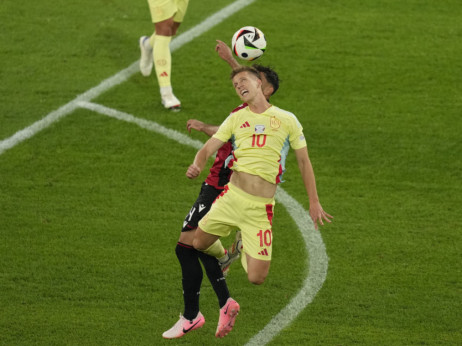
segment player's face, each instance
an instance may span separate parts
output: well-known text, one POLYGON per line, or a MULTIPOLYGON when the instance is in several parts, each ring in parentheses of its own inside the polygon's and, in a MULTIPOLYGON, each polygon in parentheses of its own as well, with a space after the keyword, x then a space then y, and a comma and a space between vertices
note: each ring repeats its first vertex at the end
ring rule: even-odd
POLYGON ((248 102, 255 98, 258 94, 262 92, 261 89, 261 80, 256 77, 252 74, 246 71, 239 73, 233 78, 233 85, 238 95, 243 102, 248 102))

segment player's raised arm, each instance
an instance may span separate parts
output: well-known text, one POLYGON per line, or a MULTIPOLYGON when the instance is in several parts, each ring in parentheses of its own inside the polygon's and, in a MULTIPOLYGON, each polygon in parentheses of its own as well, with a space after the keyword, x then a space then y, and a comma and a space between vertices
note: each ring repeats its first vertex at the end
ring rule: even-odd
POLYGON ((220 57, 221 58, 228 63, 228 64, 233 70, 240 67, 241 66, 233 56, 230 47, 226 45, 223 41, 217 40, 216 39, 217 44, 215 48, 215 49, 220 57))
POLYGON ((307 148, 303 146, 303 148, 295 150, 296 157, 301 174, 309 199, 310 206, 309 210, 310 216, 312 219, 316 229, 318 229, 318 221, 320 225, 324 225, 323 220, 324 220, 330 223, 333 217, 325 212, 320 204, 316 186, 315 178, 313 168, 310 160, 308 154, 307 148))
POLYGON ((204 168, 207 160, 225 143, 213 137, 207 141, 204 145, 197 153, 195 157, 194 161, 188 168, 186 174, 187 178, 193 179, 197 177, 201 172, 204 168))

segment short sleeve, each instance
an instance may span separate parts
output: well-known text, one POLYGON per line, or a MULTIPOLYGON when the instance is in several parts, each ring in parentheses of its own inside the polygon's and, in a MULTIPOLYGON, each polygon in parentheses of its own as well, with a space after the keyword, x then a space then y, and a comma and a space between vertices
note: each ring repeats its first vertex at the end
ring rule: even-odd
POLYGON ((290 144, 291 148, 295 150, 300 149, 307 146, 306 140, 303 132, 303 128, 298 119, 294 116, 291 123, 289 137, 290 144))
POLYGON ((233 118, 231 113, 220 126, 218 130, 213 136, 213 138, 215 138, 223 142, 227 142, 232 136, 233 132, 233 118))

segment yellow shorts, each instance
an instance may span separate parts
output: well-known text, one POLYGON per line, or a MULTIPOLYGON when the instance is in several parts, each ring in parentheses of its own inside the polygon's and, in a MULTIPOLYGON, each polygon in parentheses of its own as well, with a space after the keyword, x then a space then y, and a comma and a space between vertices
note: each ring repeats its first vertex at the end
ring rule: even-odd
POLYGON ((189 0, 148 0, 150 10, 153 23, 157 23, 168 19, 173 17, 174 21, 181 23, 183 20, 187 10, 189 0))
POLYGON ((262 260, 271 260, 272 252, 272 224, 273 212, 275 203, 274 198, 265 198, 251 195, 243 191, 230 183, 229 182, 220 196, 216 199, 209 212, 199 221, 199 226, 204 232, 222 237, 228 236, 232 230, 237 228, 241 230, 244 252, 254 258, 262 260))

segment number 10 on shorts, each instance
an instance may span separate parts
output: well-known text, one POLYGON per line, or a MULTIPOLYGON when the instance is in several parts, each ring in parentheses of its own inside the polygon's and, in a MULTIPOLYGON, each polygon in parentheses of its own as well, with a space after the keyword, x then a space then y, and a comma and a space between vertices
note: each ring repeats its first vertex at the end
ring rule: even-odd
POLYGON ((272 241, 272 231, 270 230, 264 230, 266 231, 260 230, 257 234, 257 235, 260 239, 260 247, 269 246, 271 245, 272 241))

